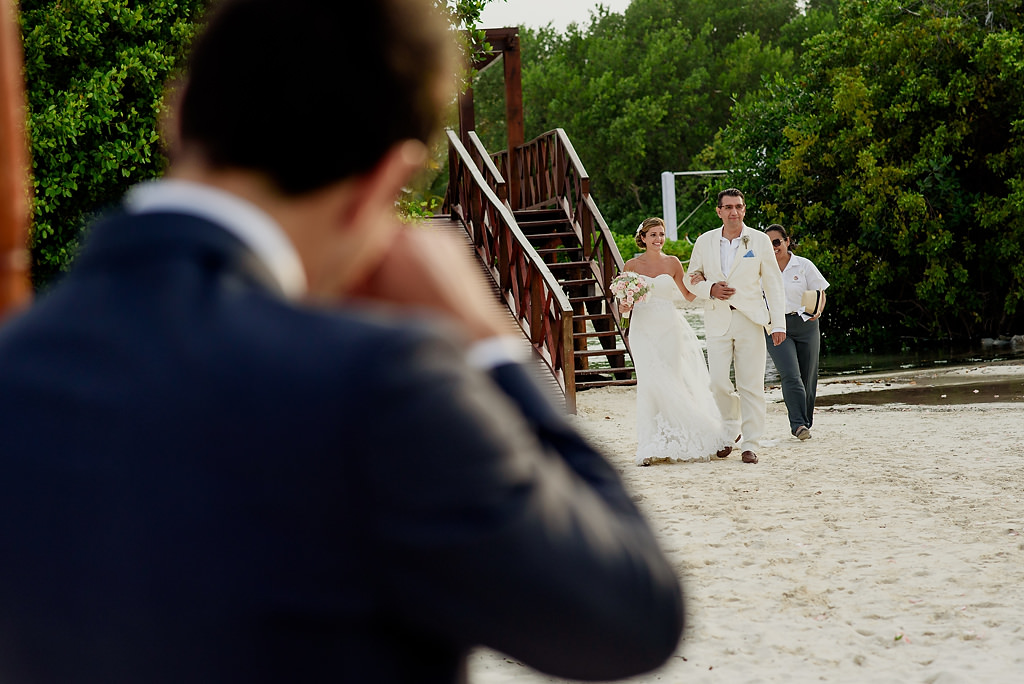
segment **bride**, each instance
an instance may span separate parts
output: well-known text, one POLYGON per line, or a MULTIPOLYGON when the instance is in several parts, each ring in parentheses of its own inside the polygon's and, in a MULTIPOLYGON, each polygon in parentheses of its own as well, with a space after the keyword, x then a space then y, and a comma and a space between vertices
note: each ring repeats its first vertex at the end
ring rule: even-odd
POLYGON ((647 465, 660 461, 706 461, 724 445, 731 442, 711 393, 709 375, 704 356, 695 333, 676 307, 676 301, 696 299, 683 284, 684 270, 678 258, 662 253, 666 235, 664 222, 657 217, 646 219, 637 229, 634 240, 645 251, 626 262, 624 270, 638 273, 651 288, 646 300, 630 307, 620 302, 620 312, 632 311, 628 332, 630 349, 637 376, 637 465, 647 465))

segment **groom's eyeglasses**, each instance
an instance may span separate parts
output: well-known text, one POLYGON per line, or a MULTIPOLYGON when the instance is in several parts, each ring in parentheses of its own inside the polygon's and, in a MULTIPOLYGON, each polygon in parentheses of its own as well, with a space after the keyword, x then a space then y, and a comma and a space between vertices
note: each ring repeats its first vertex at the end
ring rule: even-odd
POLYGON ((743 204, 738 204, 736 205, 721 205, 719 208, 727 212, 734 210, 741 211, 745 208, 743 204))
POLYGON ((783 241, 782 239, 773 239, 772 242, 773 247, 777 247, 781 245, 783 241))

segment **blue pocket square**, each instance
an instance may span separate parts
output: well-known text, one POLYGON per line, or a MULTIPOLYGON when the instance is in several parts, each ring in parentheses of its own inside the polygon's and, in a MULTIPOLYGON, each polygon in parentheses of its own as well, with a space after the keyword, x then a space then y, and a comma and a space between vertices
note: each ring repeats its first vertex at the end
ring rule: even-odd
POLYGON ((747 250, 749 251, 745 254, 743 258, 754 258, 755 256, 752 250, 747 250))

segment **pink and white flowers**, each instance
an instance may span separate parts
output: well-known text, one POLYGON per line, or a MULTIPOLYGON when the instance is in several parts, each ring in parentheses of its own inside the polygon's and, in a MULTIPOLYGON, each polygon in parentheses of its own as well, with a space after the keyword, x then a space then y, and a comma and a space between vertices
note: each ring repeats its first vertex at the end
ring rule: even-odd
MULTIPOLYGON (((612 279, 609 288, 616 299, 630 308, 639 302, 645 301, 651 288, 638 273, 627 271, 623 271, 612 279)), ((623 329, 629 328, 629 313, 622 313, 623 329)))

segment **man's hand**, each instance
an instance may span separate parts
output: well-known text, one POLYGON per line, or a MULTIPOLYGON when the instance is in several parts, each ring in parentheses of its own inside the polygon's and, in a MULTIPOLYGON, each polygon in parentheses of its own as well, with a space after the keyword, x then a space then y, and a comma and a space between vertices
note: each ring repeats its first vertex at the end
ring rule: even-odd
POLYGON ((349 296, 399 306, 433 311, 449 318, 462 327, 471 341, 475 342, 491 337, 511 334, 515 332, 501 313, 490 286, 472 261, 465 245, 457 243, 448 236, 418 228, 408 227, 402 229, 376 270, 350 291, 349 296))
POLYGON ((774 346, 779 346, 786 338, 786 332, 773 332, 771 336, 774 344, 774 346))
POLYGON ((720 281, 715 283, 711 286, 710 293, 713 298, 723 300, 727 300, 735 294, 736 290, 728 285, 725 281, 720 281))

